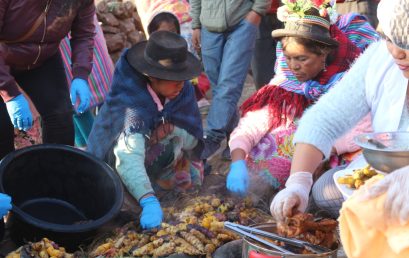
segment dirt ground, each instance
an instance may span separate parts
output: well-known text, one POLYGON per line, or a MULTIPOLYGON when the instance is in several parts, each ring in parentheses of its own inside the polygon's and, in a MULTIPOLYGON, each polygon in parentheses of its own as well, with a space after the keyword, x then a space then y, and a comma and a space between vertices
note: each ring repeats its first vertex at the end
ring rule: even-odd
MULTIPOLYGON (((224 149, 227 143, 224 141, 220 149, 208 159, 208 162, 212 168, 209 174, 205 178, 204 184, 199 192, 184 194, 180 194, 168 192, 160 197, 163 206, 175 206, 178 204, 182 205, 185 199, 193 198, 192 196, 200 195, 219 194, 228 195, 230 194, 225 187, 226 176, 229 170, 230 161, 227 161, 221 158, 221 153, 224 149)), ((122 211, 119 216, 103 229, 96 239, 105 239, 106 233, 119 227, 130 221, 137 219, 139 214, 135 212, 135 207, 132 207, 133 212, 126 211, 122 211)), ((274 194, 271 192, 260 189, 257 191, 250 191, 250 197, 257 203, 257 207, 267 212, 268 212, 270 200, 274 194)), ((8 253, 16 249, 17 247, 14 243, 10 241, 7 230, 3 241, 0 244, 0 258, 5 256, 8 253)), ((251 95, 255 90, 254 84, 251 75, 248 75, 246 80, 241 98, 239 102, 239 105, 251 95)), ((338 258, 347 258, 341 249, 338 253, 338 258)), ((203 114, 203 120, 205 126, 206 121, 206 114, 203 114)), ((210 95, 208 99, 212 99, 210 95)))

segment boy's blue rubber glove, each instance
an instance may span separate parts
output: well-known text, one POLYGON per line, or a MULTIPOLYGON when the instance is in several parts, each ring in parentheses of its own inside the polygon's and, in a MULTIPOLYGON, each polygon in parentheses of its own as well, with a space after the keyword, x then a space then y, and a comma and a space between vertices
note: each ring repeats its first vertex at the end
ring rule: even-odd
POLYGON ((72 82, 71 85, 70 94, 72 105, 75 106, 77 100, 77 96, 79 97, 80 101, 80 102, 76 110, 78 113, 82 113, 87 110, 90 104, 91 97, 91 93, 88 84, 88 82, 84 80, 79 78, 75 78, 72 82))
POLYGON ((160 204, 158 200, 155 196, 150 196, 140 200, 140 204, 143 209, 142 212, 140 220, 141 225, 143 229, 150 229, 160 227, 162 222, 163 217, 163 213, 160 204))
POLYGON ((0 216, 2 217, 7 214, 8 211, 12 208, 11 201, 11 197, 9 195, 2 193, 0 193, 0 216))
POLYGON ((6 102, 6 107, 11 120, 15 128, 17 128, 21 130, 27 131, 31 128, 33 123, 33 119, 29 104, 27 100, 22 93, 14 98, 6 102))
POLYGON ((247 195, 249 177, 245 160, 238 160, 233 162, 232 162, 229 173, 227 177, 226 185, 227 185, 228 190, 229 190, 234 193, 242 195, 247 195))

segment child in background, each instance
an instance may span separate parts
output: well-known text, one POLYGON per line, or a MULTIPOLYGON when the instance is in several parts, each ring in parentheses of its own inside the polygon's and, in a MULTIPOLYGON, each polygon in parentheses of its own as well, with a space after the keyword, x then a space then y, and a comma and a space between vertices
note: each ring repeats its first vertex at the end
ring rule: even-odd
MULTIPOLYGON (((188 50, 197 57, 199 57, 192 44, 192 39, 191 18, 189 14, 189 3, 185 0, 139 0, 134 2, 140 16, 142 25, 148 39, 150 34, 156 31, 163 30, 171 31, 180 35, 188 42, 188 50)), ((206 75, 203 72, 200 76, 191 80, 195 90, 195 94, 197 99, 199 108, 204 112, 207 110, 210 105, 209 101, 206 99, 205 95, 211 86, 206 75)))

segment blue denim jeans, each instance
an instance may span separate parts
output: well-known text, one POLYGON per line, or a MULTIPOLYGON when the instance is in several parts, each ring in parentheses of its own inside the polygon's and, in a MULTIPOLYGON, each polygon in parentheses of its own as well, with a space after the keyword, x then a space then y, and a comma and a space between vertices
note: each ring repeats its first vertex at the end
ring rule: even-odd
POLYGON ((202 58, 205 70, 211 84, 212 94, 212 100, 207 119, 207 128, 205 132, 206 137, 216 142, 221 142, 237 125, 239 118, 237 104, 241 96, 244 84, 251 60, 254 48, 256 35, 258 30, 257 26, 244 19, 239 23, 226 32, 219 33, 210 32, 203 27, 201 31, 201 36, 202 58))

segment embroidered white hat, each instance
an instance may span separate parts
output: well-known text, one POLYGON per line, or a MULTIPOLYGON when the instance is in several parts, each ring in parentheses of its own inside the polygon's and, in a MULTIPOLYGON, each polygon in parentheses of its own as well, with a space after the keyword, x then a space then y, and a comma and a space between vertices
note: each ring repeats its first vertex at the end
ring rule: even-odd
POLYGON ((379 25, 386 36, 396 45, 403 49, 409 50, 409 0, 381 0, 378 6, 377 12, 377 16, 379 21, 379 25))

